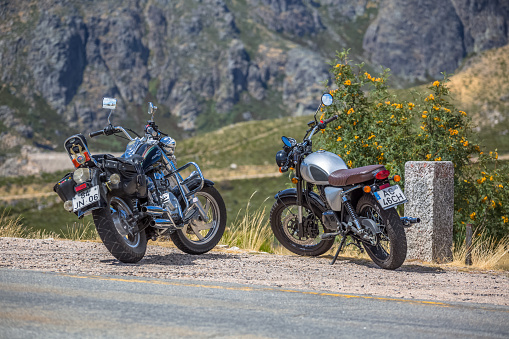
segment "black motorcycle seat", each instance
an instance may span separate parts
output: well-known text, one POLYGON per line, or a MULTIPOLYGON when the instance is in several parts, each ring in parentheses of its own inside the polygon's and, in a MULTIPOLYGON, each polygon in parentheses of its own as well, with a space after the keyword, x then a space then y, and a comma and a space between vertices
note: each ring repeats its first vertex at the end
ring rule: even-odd
POLYGON ((357 168, 347 169, 343 169, 337 170, 331 173, 328 178, 329 184, 335 186, 344 186, 351 185, 363 182, 370 180, 374 178, 373 172, 385 169, 384 165, 370 165, 357 168))

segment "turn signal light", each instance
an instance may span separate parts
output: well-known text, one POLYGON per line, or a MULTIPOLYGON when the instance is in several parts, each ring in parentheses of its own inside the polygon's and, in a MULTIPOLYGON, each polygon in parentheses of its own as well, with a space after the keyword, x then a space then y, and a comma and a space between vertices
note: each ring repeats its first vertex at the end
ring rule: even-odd
POLYGON ((395 175, 393 178, 394 181, 397 182, 401 181, 401 176, 399 175, 395 175))
POLYGON ((297 184, 299 180, 297 179, 299 178, 293 177, 291 180, 293 184, 297 184))
POLYGON ((389 176, 390 172, 389 170, 382 170, 378 172, 377 172, 375 176, 376 179, 381 180, 385 179, 389 176))
POLYGON ((366 193, 370 193, 371 191, 371 187, 369 186, 364 186, 363 191, 366 193))

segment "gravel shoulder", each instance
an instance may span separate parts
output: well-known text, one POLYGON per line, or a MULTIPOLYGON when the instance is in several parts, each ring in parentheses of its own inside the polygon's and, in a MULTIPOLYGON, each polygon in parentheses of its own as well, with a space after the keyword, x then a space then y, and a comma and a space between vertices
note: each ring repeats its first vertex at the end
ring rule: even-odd
POLYGON ((194 256, 183 253, 176 248, 157 246, 149 246, 145 258, 137 264, 123 264, 111 256, 102 243, 96 242, 77 242, 61 240, 45 239, 0 238, 0 267, 5 268, 34 270, 89 275, 109 275, 130 276, 165 279, 178 279, 260 285, 283 288, 402 298, 440 301, 480 303, 509 306, 509 272, 501 271, 473 271, 444 266, 439 267, 426 265, 419 262, 407 262, 400 268, 394 271, 388 271, 379 268, 369 261, 340 257, 334 266, 329 265, 330 257, 313 258, 294 256, 240 252, 229 249, 214 250, 204 255, 194 256))

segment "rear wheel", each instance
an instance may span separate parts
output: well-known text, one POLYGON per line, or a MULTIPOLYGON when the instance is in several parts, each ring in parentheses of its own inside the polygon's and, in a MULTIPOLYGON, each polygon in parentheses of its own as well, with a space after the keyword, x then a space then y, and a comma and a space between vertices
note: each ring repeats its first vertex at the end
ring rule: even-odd
POLYGON ((296 254, 304 256, 316 256, 326 253, 332 246, 335 240, 324 240, 319 236, 324 233, 324 228, 321 221, 322 211, 318 206, 313 209, 319 214, 315 214, 311 208, 305 203, 303 207, 303 234, 299 235, 298 220, 298 206, 296 197, 284 197, 276 200, 271 210, 270 215, 271 228, 277 240, 287 249, 296 254))
POLYGON ((406 259, 407 249, 407 241, 404 229, 397 211, 393 207, 387 210, 383 210, 374 198, 370 195, 366 195, 362 196, 357 205, 357 215, 371 219, 378 224, 382 232, 381 234, 377 235, 377 244, 374 246, 364 243, 363 245, 371 259, 380 267, 386 269, 395 269, 400 267, 406 259))
POLYGON ((178 248, 184 252, 190 254, 202 254, 207 252, 214 248, 221 239, 225 229, 227 216, 224 202, 220 194, 213 186, 205 187, 194 195, 199 200, 206 216, 206 220, 196 213, 196 217, 194 218, 181 230, 176 231, 170 234, 171 239, 178 248))
POLYGON ((139 231, 137 226, 132 219, 132 205, 130 201, 117 197, 109 197, 109 208, 104 208, 96 210, 92 212, 94 222, 98 233, 105 246, 112 255, 120 261, 126 263, 135 263, 141 260, 146 252, 147 244, 147 240, 145 231, 139 231))

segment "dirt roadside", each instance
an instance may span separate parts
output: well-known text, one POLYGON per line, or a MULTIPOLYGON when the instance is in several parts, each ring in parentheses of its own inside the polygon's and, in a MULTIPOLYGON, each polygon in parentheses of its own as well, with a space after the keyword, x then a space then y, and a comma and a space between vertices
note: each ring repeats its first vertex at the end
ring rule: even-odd
POLYGON ((395 271, 382 270, 369 261, 340 257, 334 266, 329 266, 330 258, 326 257, 312 258, 293 256, 241 252, 230 249, 219 249, 200 256, 192 256, 170 247, 150 246, 144 259, 136 264, 123 264, 114 259, 100 242, 78 242, 48 239, 44 240, 34 239, 0 238, 0 267, 5 268, 34 270, 87 275, 112 275, 167 279, 177 279, 248 284, 294 289, 377 296, 452 302, 482 303, 509 306, 509 272, 464 270, 445 266, 437 267, 423 264, 419 262, 408 262, 395 271))

